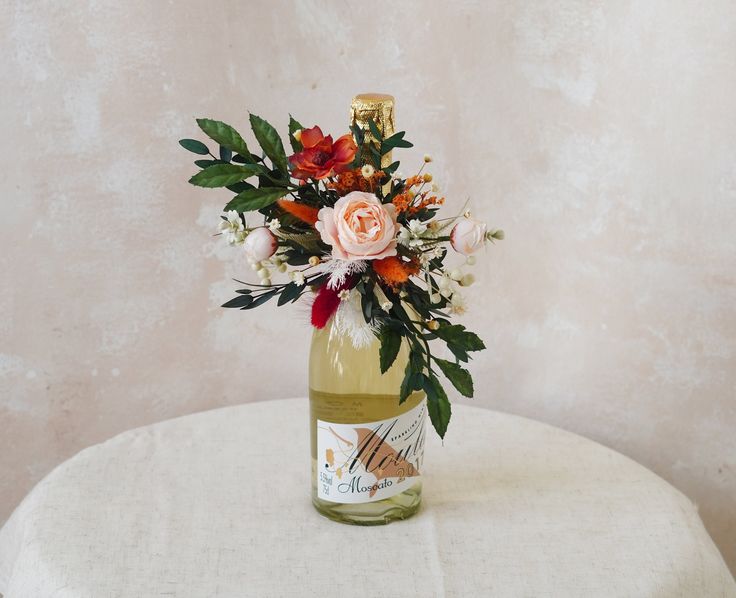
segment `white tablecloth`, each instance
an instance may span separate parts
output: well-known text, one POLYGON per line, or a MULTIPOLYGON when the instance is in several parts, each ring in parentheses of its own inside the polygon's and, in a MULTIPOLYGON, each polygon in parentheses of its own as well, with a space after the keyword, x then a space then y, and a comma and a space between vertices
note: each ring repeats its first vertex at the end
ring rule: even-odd
POLYGON ((20 505, 0 533, 0 591, 8 598, 105 598, 290 596, 351 597, 444 596, 493 597, 736 597, 736 586, 689 500, 658 477, 628 459, 581 437, 523 418, 456 405, 444 448, 432 433, 425 458, 424 505, 414 519, 372 528, 341 525, 320 517, 311 507, 309 494, 308 407, 304 398, 246 405, 197 414, 130 431, 84 451, 52 472, 20 505))

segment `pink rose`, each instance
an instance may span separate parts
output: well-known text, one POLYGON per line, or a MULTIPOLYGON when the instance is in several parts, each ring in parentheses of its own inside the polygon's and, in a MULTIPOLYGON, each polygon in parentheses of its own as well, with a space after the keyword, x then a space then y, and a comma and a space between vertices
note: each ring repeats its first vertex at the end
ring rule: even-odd
POLYGON ((336 259, 349 260, 374 260, 396 255, 396 238, 397 228, 395 207, 391 204, 382 204, 374 194, 357 191, 353 191, 337 201, 333 208, 322 208, 318 214, 318 221, 315 225, 325 243, 332 246, 332 257, 336 259))
POLYGON ((256 263, 269 258, 275 253, 278 246, 278 241, 271 231, 267 228, 263 227, 259 227, 251 231, 246 238, 244 242, 244 249, 247 256, 256 263))
POLYGON ((453 228, 450 235, 450 242, 454 250, 466 256, 475 252, 483 246, 486 239, 487 225, 470 218, 463 218, 453 228))

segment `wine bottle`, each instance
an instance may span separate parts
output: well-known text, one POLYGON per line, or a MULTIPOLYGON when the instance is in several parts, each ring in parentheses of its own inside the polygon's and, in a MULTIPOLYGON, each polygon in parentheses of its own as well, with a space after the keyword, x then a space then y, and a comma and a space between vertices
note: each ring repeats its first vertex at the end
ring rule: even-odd
MULTIPOLYGON (((414 392, 401 404, 399 400, 399 392, 408 358, 407 346, 402 346, 392 367, 382 375, 379 363, 379 340, 374 338, 367 346, 356 348, 348 336, 340 333, 331 322, 326 327, 313 333, 309 366, 312 474, 312 501, 318 512, 335 521, 363 525, 382 524, 409 517, 418 510, 421 500, 421 477, 425 432, 426 405, 424 393, 414 392)), ((376 143, 367 123, 373 120, 385 138, 394 133, 394 101, 390 95, 364 94, 354 97, 351 108, 351 122, 365 131, 365 144, 376 143)), ((390 163, 390 155, 386 155, 380 166, 385 167, 390 163)))

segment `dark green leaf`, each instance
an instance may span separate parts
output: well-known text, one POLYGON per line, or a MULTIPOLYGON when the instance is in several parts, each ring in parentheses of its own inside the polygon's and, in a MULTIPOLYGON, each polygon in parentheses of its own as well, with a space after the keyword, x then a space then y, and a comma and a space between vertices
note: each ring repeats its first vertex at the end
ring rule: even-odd
POLYGON ((372 288, 370 289, 366 289, 366 292, 361 294, 361 306, 364 318, 367 323, 370 323, 372 318, 373 300, 372 288))
POLYGON ((231 126, 219 121, 208 119, 197 119, 197 123, 204 133, 220 145, 240 154, 247 159, 249 163, 253 162, 246 143, 238 132, 231 126))
POLYGON ((403 403, 411 394, 413 390, 412 380, 413 372, 410 363, 407 363, 405 370, 405 374, 400 387, 399 404, 403 403))
POLYGON ((277 188, 263 187, 256 189, 248 189, 240 193, 229 202, 225 207, 225 211, 234 210, 241 212, 253 211, 261 209, 274 203, 286 194, 286 190, 282 188, 277 188))
POLYGON ((282 290, 277 303, 278 306, 281 306, 293 299, 299 296, 301 291, 303 287, 297 285, 293 282, 289 282, 282 290))
POLYGON ((438 379, 434 376, 425 379, 424 389, 427 395, 427 406, 430 419, 435 429, 440 437, 444 438, 451 416, 451 406, 448 398, 438 379))
POLYGON ((274 297, 278 290, 274 289, 264 293, 256 298, 249 304, 240 308, 246 310, 255 308, 261 305, 269 300, 274 297))
POLYGON ((287 172, 287 161, 285 152, 282 141, 278 134, 273 126, 263 119, 251 113, 250 118, 251 126, 257 140, 264 152, 271 160, 275 167, 283 172, 287 172))
POLYGON ((250 294, 241 294, 236 297, 228 301, 222 305, 222 307, 229 308, 241 308, 245 307, 249 305, 253 302, 253 297, 250 296, 250 294))
POLYGON ((209 151, 206 145, 199 141, 191 139, 183 139, 179 140, 179 144, 185 149, 193 153, 201 155, 207 155, 209 151))
POLYGON ((441 359, 435 358, 436 362, 444 374, 453 385, 463 396, 472 397, 474 392, 473 385, 473 381, 470 373, 459 365, 455 363, 441 359))
POLYGON ((448 349, 453 353, 457 360, 464 362, 468 362, 470 358, 468 354, 469 351, 481 350, 484 346, 481 340, 473 333, 465 332, 464 326, 460 325, 451 325, 443 322, 438 330, 434 331, 436 336, 446 342, 448 349))
POLYGON ((232 158, 233 154, 232 150, 229 149, 223 146, 220 146, 219 152, 220 158, 223 162, 230 162, 232 158))
POLYGON ((294 138, 294 134, 295 132, 303 129, 304 127, 290 115, 289 128, 289 138, 290 144, 292 148, 295 153, 302 151, 303 147, 302 143, 294 138))
POLYGON ((379 143, 383 140, 383 136, 377 125, 372 118, 369 122, 369 129, 375 140, 379 143))
POLYGON ((260 167, 255 165, 217 164, 206 168, 189 179, 190 183, 197 186, 211 188, 218 187, 222 187, 236 183, 255 174, 260 171, 260 167))
POLYGON ((380 368, 382 374, 389 370, 398 355, 401 345, 402 337, 398 330, 388 325, 384 325, 381 330, 379 338, 380 342, 379 357, 380 355, 380 368))
POLYGON ((206 167, 224 163, 220 160, 210 159, 201 159, 194 162, 195 165, 201 168, 208 168, 206 167))
POLYGON ((238 194, 248 189, 254 189, 255 186, 245 181, 241 181, 232 185, 227 185, 226 188, 234 193, 238 194))

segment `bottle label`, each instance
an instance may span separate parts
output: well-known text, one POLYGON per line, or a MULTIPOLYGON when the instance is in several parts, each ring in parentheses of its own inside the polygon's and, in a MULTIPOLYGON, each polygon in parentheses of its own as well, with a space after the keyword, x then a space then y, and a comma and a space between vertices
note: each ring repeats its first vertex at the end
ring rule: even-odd
POLYGON ((407 412, 396 417, 367 423, 349 424, 337 424, 317 419, 317 480, 318 498, 338 503, 364 503, 387 499, 406 490, 418 482, 422 465, 425 435, 426 401, 422 401, 419 405, 407 412))

